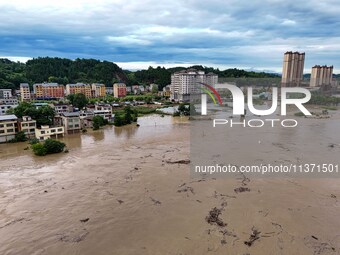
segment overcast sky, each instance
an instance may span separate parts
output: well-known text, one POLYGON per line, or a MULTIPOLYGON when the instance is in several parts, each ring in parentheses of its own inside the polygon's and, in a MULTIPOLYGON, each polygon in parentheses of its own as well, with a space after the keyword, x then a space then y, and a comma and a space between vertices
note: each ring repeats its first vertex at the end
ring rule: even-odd
POLYGON ((233 0, 174 0, 170 1, 154 0, 12 0, 0 0, 0 57, 9 57, 14 60, 26 60, 33 57, 44 56, 75 58, 92 58, 112 61, 127 69, 138 69, 158 65, 171 66, 199 64, 223 68, 233 67, 281 72, 283 53, 290 50, 306 52, 305 72, 310 72, 310 68, 316 64, 334 65, 336 72, 340 73, 340 7, 339 0, 309 0, 308 2, 295 0, 253 0, 249 1, 233 0))

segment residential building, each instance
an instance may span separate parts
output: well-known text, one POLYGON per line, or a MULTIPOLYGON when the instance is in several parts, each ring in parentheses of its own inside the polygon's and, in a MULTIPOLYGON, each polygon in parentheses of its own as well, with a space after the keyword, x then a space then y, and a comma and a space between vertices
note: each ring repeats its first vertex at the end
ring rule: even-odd
POLYGON ((12 98, 12 90, 10 89, 0 89, 0 99, 7 99, 12 98))
POLYGON ((8 110, 9 110, 13 108, 17 107, 17 105, 0 105, 0 115, 6 115, 8 110))
POLYGON ((112 112, 112 106, 109 104, 97 103, 95 105, 95 109, 93 109, 99 111, 103 110, 112 112))
POLYGON ((74 112, 66 113, 66 112, 61 114, 61 119, 63 127, 64 125, 65 132, 69 134, 72 133, 76 133, 80 132, 81 129, 80 116, 79 112, 74 112))
POLYGON ((34 120, 29 116, 23 116, 21 120, 20 118, 18 121, 18 131, 22 131, 25 133, 26 137, 30 138, 34 138, 35 137, 36 121, 34 120))
POLYGON ((121 97, 125 97, 126 95, 126 84, 122 83, 115 83, 113 86, 114 93, 114 97, 119 98, 121 97))
POLYGON ((163 88, 163 92, 162 96, 165 97, 170 97, 171 95, 171 85, 168 85, 163 88))
POLYGON ((106 90, 106 94, 113 95, 113 87, 106 87, 105 90, 106 90))
POLYGON ((199 71, 195 69, 189 69, 187 70, 179 71, 171 75, 171 84, 170 88, 171 92, 171 96, 170 99, 176 101, 189 101, 191 96, 197 95, 201 93, 200 86, 201 88, 200 82, 208 84, 214 87, 218 82, 218 75, 211 73, 205 74, 205 71, 199 71))
POLYGON ((149 87, 149 91, 152 92, 158 92, 159 86, 156 84, 150 84, 149 87))
POLYGON ((143 85, 139 85, 138 87, 140 92, 142 93, 146 92, 146 90, 144 86, 143 85))
POLYGON ((73 107, 71 105, 65 104, 56 104, 55 106, 54 104, 54 109, 56 114, 59 115, 63 113, 71 112, 73 111, 73 107))
POLYGON ((33 107, 34 105, 36 109, 38 109, 44 106, 49 106, 49 104, 44 102, 35 102, 37 103, 32 103, 33 107))
POLYGON ((14 138, 15 138, 15 134, 16 134, 18 130, 17 125, 17 117, 14 115, 3 115, 5 116, 0 116, 0 143, 9 141, 10 140, 14 138))
POLYGON ((92 98, 92 86, 89 84, 79 83, 75 83, 77 84, 67 84, 66 87, 66 95, 77 94, 82 93, 80 94, 84 94, 87 98, 92 98))
POLYGON ((46 140, 51 138, 54 139, 61 137, 63 137, 65 132, 64 131, 64 127, 62 126, 54 127, 50 127, 47 125, 42 125, 41 128, 36 128, 35 131, 35 137, 39 140, 46 140))
POLYGON ((92 92, 93 92, 92 96, 95 97, 104 97, 106 94, 106 88, 104 84, 94 83, 90 86, 92 86, 92 92))
POLYGON ((29 86, 27 83, 21 83, 20 86, 20 95, 21 101, 30 101, 31 99, 31 94, 29 86))
POLYGON ((282 78, 281 86, 284 87, 296 87, 300 86, 303 79, 303 74, 305 57, 305 53, 293 52, 289 51, 291 52, 286 52, 284 55, 283 65, 282 78))
POLYGON ((4 99, 0 99, 0 106, 1 104, 6 105, 18 105, 19 101, 18 103, 18 99, 13 97, 14 98, 4 99))
POLYGON ((93 127, 93 116, 81 116, 80 119, 81 123, 81 127, 82 129, 91 128, 93 127))
POLYGON ((140 92, 139 85, 133 85, 132 88, 132 89, 133 94, 137 95, 135 94, 140 94, 141 90, 140 92))
POLYGON ((64 92, 65 90, 65 86, 61 84, 55 83, 41 83, 39 84, 34 84, 33 87, 34 93, 36 98, 39 99, 62 98, 64 98, 65 94, 64 92))
POLYGON ((126 92, 129 93, 133 92, 132 91, 132 87, 131 86, 127 86, 126 88, 126 92))
POLYGON ((113 111, 105 110, 94 110, 93 112, 95 117, 96 116, 101 116, 106 120, 111 121, 113 117, 112 112, 113 111))
POLYGON ((315 65, 312 69, 310 81, 310 87, 319 87, 325 85, 332 85, 333 79, 333 66, 329 66, 323 65, 325 66, 315 65))

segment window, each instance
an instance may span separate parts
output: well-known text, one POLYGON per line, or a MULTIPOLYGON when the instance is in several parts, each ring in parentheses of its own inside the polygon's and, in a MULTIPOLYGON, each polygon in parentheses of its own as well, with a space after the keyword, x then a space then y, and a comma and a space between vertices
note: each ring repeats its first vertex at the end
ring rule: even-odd
POLYGON ((2 134, 6 132, 4 130, 0 130, 0 134, 2 134))
POLYGON ((58 131, 61 132, 64 130, 61 128, 59 128, 58 131))
POLYGON ((14 132, 14 129, 7 129, 8 134, 9 133, 14 132))
POLYGON ((51 129, 51 133, 55 133, 57 131, 55 129, 51 129))
POLYGON ((35 127, 36 126, 35 123, 29 123, 30 128, 31 127, 35 127))
POLYGON ((30 132, 35 132, 35 129, 30 129, 30 132))
POLYGON ((45 134, 45 131, 41 131, 41 134, 45 134))
POLYGON ((5 126, 2 124, 0 124, 0 128, 3 128, 5 126))
POLYGON ((78 126, 79 128, 79 124, 75 124, 76 129, 78 126))
POLYGON ((12 127, 13 125, 11 122, 10 124, 6 124, 7 127, 12 127))

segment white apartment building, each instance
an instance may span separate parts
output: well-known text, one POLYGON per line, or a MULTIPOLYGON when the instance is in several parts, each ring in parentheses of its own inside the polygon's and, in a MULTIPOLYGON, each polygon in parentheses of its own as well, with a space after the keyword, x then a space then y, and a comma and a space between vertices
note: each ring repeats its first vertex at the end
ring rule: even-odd
POLYGON ((30 138, 34 138, 35 137, 36 121, 31 118, 32 117, 27 116, 23 116, 18 122, 18 129, 19 131, 23 131, 25 133, 26 137, 30 138))
POLYGON ((63 137, 65 132, 64 131, 64 127, 62 126, 54 127, 50 127, 47 125, 42 125, 41 128, 36 128, 35 131, 35 137, 40 140, 42 141, 45 140, 52 138, 54 138, 63 137))
POLYGON ((18 130, 17 125, 17 117, 14 115, 3 115, 5 116, 0 116, 0 143, 9 141, 10 140, 14 138, 15 138, 15 134, 16 134, 18 130))
POLYGON ((17 107, 17 105, 1 105, 0 103, 0 115, 6 115, 8 110, 12 109, 13 108, 17 107))
POLYGON ((190 100, 190 95, 196 95, 201 93, 200 86, 201 88, 200 82, 208 84, 212 86, 218 83, 218 75, 211 73, 205 74, 205 71, 199 71, 195 69, 184 70, 179 72, 175 72, 175 73, 171 75, 171 84, 170 88, 171 92, 170 100, 181 101, 186 102, 190 100))
POLYGON ((10 89, 0 89, 0 99, 7 99, 12 98, 12 90, 10 89))
POLYGON ((19 103, 17 98, 9 98, 7 99, 0 99, 0 106, 1 104, 6 105, 18 105, 18 103, 19 103))

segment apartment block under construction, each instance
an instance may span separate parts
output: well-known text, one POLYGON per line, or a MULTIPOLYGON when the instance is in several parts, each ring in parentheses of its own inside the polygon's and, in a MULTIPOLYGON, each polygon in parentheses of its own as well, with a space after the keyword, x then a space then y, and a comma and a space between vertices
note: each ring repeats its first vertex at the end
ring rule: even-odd
POLYGON ((303 79, 303 74, 305 57, 305 53, 295 52, 293 52, 289 51, 291 52, 286 52, 284 55, 282 78, 281 86, 284 87, 296 87, 301 86, 301 83, 303 79))
POLYGON ((315 65, 312 69, 310 81, 310 87, 316 87, 327 86, 332 85, 333 79, 333 66, 329 66, 323 65, 325 66, 315 65))

